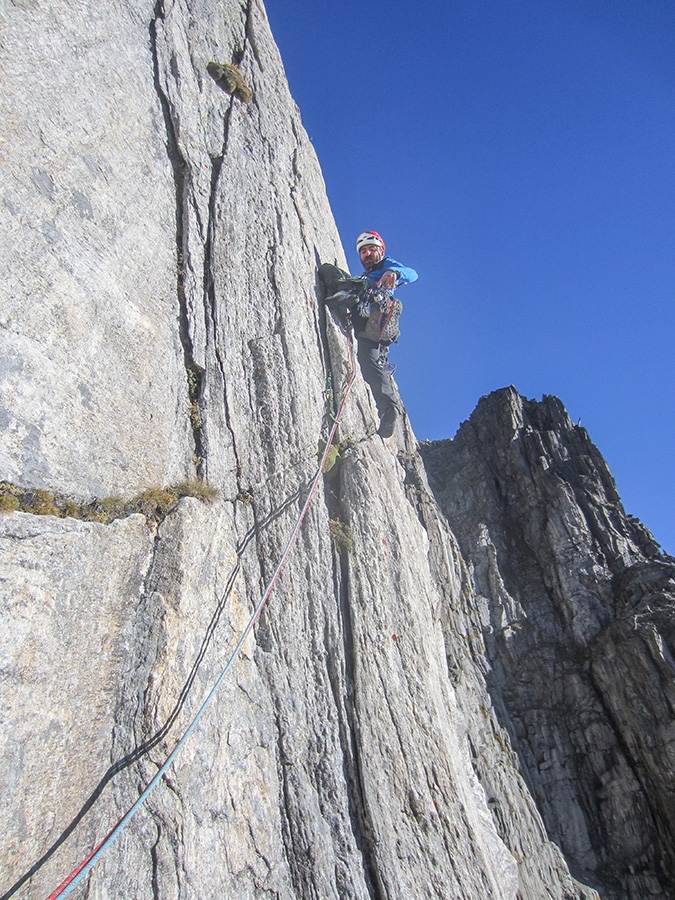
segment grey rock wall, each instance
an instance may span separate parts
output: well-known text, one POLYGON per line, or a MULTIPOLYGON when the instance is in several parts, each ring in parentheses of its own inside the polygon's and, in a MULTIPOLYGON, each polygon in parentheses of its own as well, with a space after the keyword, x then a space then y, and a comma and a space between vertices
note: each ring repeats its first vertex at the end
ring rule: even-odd
POLYGON ((1 141, 0 235, 3 275, 0 285, 0 477, 27 486, 59 490, 82 499, 110 494, 130 496, 149 483, 176 482, 194 472, 192 436, 189 429, 187 384, 177 321, 179 314, 176 286, 176 201, 160 104, 155 87, 148 29, 153 4, 116 1, 102 6, 74 0, 58 2, 3 2, 0 14, 1 141))
MULTIPOLYGON (((134 516, 109 526, 18 513, 0 518, 0 570, 2 574, 2 628, 0 632, 0 664, 2 695, 0 710, 0 792, 3 814, 2 893, 13 880, 39 858, 68 818, 74 816, 79 804, 78 786, 91 785, 92 773, 106 770, 112 746, 114 713, 134 634, 141 579, 151 557, 152 541, 143 517, 134 516)), ((91 820, 83 823, 83 841, 96 839, 91 820)), ((103 798, 102 815, 111 815, 111 808, 103 798)), ((57 870, 49 870, 53 880, 57 870)))
MULTIPOLYGON (((319 261, 345 262, 317 161, 292 100, 262 5, 258 1, 172 0, 150 4, 24 1, 2 6, 3 108, 13 129, 6 165, 2 359, 13 361, 3 382, 2 477, 25 487, 42 487, 79 498, 137 491, 198 473, 221 493, 212 505, 187 498, 157 527, 136 515, 109 525, 15 513, 0 518, 0 710, 0 808, 7 811, 0 834, 0 886, 3 897, 46 897, 131 806, 175 746, 224 668, 285 548, 317 466, 318 441, 330 420, 325 398, 328 373, 339 403, 351 372, 346 336, 323 308, 315 279, 319 261), (206 72, 211 61, 237 64, 253 95, 248 103, 225 92, 206 72)), ((73 895, 101 898, 496 898, 594 900, 596 892, 573 879, 520 771, 522 765, 487 686, 492 676, 487 604, 431 491, 407 420, 387 443, 374 434, 378 418, 369 392, 358 372, 340 427, 341 465, 320 487, 266 609, 209 708, 155 792, 73 895), (348 525, 354 547, 337 551, 329 522, 348 525)), ((642 546, 631 530, 621 545, 629 563, 639 560, 642 546)), ((615 646, 628 653, 618 632, 598 657, 598 679, 615 646)), ((611 621, 606 591, 593 609, 594 620, 611 621)), ((662 709, 656 687, 649 716, 659 736, 662 709)))
POLYGON ((482 609, 482 628, 490 662, 488 681, 500 721, 508 730, 549 833, 562 850, 576 876, 599 887, 603 898, 673 897, 673 770, 672 755, 673 705, 673 560, 660 554, 657 543, 640 523, 625 514, 609 469, 583 427, 574 426, 556 397, 527 402, 511 387, 485 397, 454 439, 424 446, 423 455, 438 498, 471 565, 482 609))

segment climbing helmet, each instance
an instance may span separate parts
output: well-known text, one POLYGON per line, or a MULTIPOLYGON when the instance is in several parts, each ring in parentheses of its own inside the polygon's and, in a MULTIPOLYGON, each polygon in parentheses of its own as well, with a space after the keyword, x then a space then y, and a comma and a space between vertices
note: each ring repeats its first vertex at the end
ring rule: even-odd
POLYGON ((375 245, 381 248, 384 253, 385 249, 385 243, 379 234, 374 231, 366 231, 359 235, 356 242, 356 249, 359 253, 363 247, 369 245, 375 245))

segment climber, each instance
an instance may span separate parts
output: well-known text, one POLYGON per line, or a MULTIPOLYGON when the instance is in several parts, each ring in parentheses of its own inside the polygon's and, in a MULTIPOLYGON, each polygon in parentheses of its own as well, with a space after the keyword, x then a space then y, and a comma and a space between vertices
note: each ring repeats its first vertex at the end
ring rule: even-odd
POLYGON ((377 406, 380 419, 378 434, 385 439, 392 436, 400 410, 388 360, 389 345, 398 337, 397 319, 403 306, 393 296, 393 288, 418 280, 414 269, 404 266, 385 254, 385 244, 378 232, 368 231, 358 235, 356 246, 364 271, 364 277, 353 278, 333 264, 322 264, 319 269, 319 276, 326 289, 326 303, 335 308, 342 315, 346 314, 351 318, 358 343, 358 357, 363 376, 371 388, 377 406), (373 330, 373 322, 378 319, 386 326, 379 333, 373 330), (378 313, 374 317, 373 308, 378 313), (376 302, 382 305, 375 307, 376 302))

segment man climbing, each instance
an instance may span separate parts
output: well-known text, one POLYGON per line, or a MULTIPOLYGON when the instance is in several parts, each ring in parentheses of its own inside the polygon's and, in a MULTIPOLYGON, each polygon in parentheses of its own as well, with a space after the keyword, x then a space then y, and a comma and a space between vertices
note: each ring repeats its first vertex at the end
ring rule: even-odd
POLYGON ((385 439, 393 434, 397 418, 400 413, 388 358, 389 345, 398 336, 397 319, 402 307, 399 301, 393 298, 393 288, 418 280, 415 269, 404 266, 385 254, 385 244, 378 232, 368 231, 358 235, 356 245, 364 270, 364 276, 356 280, 333 264, 322 264, 319 269, 319 276, 326 289, 326 303, 351 316, 358 344, 358 357, 363 376, 371 388, 377 406, 380 419, 378 434, 385 439))

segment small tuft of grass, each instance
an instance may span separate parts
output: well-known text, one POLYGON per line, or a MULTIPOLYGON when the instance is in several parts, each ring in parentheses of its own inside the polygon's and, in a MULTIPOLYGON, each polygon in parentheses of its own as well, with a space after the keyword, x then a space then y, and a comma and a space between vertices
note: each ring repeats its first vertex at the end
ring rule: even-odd
POLYGON ((72 517, 104 524, 108 524, 117 518, 121 518, 129 514, 127 506, 121 498, 117 496, 108 496, 110 497, 96 499, 87 504, 75 509, 71 508, 72 517))
POLYGON ((60 517, 60 511, 54 500, 54 496, 50 493, 41 489, 37 489, 22 502, 21 506, 24 511, 38 515, 51 515, 60 517))
POLYGON ((149 518, 158 521, 162 520, 177 505, 178 497, 176 493, 170 489, 153 487, 148 489, 132 500, 129 506, 149 518))
POLYGON ((346 523, 342 522, 339 518, 329 519, 329 526, 330 534, 337 552, 342 555, 344 553, 351 553, 353 546, 353 534, 350 526, 346 523))
POLYGON ((110 496, 105 498, 95 501, 95 506, 96 510, 105 516, 110 520, 122 516, 125 510, 125 505, 121 498, 117 496, 110 496))
POLYGON ((175 486, 174 490, 179 498, 190 496, 205 502, 211 503, 218 499, 219 495, 218 489, 198 479, 192 479, 185 482, 182 482, 175 486))
POLYGON ((174 509, 180 499, 184 497, 193 497, 204 502, 213 502, 219 497, 219 490, 197 479, 192 479, 167 488, 150 488, 137 497, 128 504, 127 508, 145 515, 149 518, 159 522, 174 509))
POLYGON ((217 489, 197 479, 192 479, 167 488, 151 487, 130 501, 125 501, 118 496, 111 496, 82 503, 39 489, 22 489, 8 482, 0 482, 0 513, 9 513, 18 510, 36 515, 49 515, 105 524, 109 524, 114 520, 139 512, 145 515, 149 522, 159 523, 173 510, 182 497, 191 496, 203 502, 213 502, 220 496, 217 489))
POLYGON ((207 70, 216 83, 225 91, 235 96, 244 103, 249 103, 253 97, 253 93, 236 65, 228 63, 220 63, 212 61, 207 64, 207 70))
POLYGON ((63 505, 62 510, 63 517, 78 519, 80 520, 84 518, 82 506, 74 502, 75 501, 66 500, 63 505))

